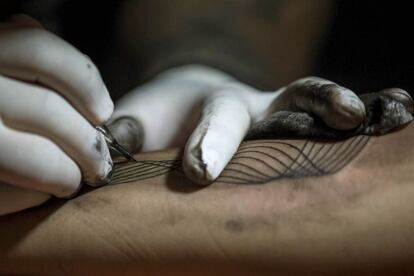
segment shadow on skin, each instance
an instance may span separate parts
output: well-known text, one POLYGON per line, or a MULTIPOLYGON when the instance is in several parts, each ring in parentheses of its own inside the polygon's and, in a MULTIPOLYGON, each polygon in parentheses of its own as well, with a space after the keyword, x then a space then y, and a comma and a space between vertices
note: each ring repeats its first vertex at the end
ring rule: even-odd
POLYGON ((2 249, 7 250, 12 249, 16 245, 22 240, 33 230, 37 228, 42 223, 47 220, 68 201, 55 198, 51 198, 46 204, 28 209, 20 212, 3 216, 0 216, 0 224, 2 228, 6 228, 15 229, 12 231, 6 231, 6 237, 3 232, 1 239, 2 249))

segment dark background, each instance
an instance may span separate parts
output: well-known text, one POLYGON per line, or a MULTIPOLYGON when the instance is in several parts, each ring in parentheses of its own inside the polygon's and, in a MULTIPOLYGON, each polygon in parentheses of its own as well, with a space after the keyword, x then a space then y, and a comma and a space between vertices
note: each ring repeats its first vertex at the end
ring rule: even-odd
POLYGON ((320 59, 321 60, 315 74, 331 79, 360 93, 371 92, 388 87, 401 87, 414 95, 414 67, 413 26, 411 1, 382 1, 340 0, 338 4, 336 15, 320 59))
MULTIPOLYGON (((318 62, 313 74, 318 75, 337 82, 352 89, 358 93, 372 92, 387 87, 401 87, 414 95, 413 37, 410 1, 384 1, 338 0, 336 13, 318 62)), ((104 78, 106 73, 104 60, 107 52, 113 26, 116 19, 115 15, 121 1, 67 1, 57 6, 49 7, 49 10, 43 11, 36 10, 36 4, 27 5, 27 1, 9 1, 0 12, 0 17, 4 17, 15 12, 29 12, 34 9, 33 13, 52 13, 63 22, 63 25, 56 29, 62 36, 91 57, 103 71, 104 78), (100 7, 99 11, 95 10, 98 5, 100 7)), ((44 1, 33 1, 39 3, 44 1)))

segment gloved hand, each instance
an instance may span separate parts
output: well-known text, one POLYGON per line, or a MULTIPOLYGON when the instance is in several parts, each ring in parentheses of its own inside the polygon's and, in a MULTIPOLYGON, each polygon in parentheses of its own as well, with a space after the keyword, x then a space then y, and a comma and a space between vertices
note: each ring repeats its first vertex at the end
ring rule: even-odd
POLYGON ((196 183, 206 185, 216 179, 235 153, 240 143, 246 136, 259 139, 261 135, 269 137, 269 133, 276 137, 289 135, 335 137, 341 132, 345 135, 362 133, 367 134, 374 134, 373 129, 379 130, 384 129, 389 130, 412 120, 412 100, 408 93, 400 89, 392 89, 381 92, 391 100, 386 104, 380 95, 384 107, 389 106, 384 116, 374 112, 371 104, 367 105, 369 113, 367 117, 366 106, 355 93, 330 81, 313 77, 299 80, 274 92, 263 92, 243 84, 225 73, 205 66, 192 65, 173 69, 163 73, 149 83, 130 92, 117 103, 111 125, 114 135, 132 152, 139 150, 138 145, 142 144, 142 150, 156 150, 174 146, 184 146, 183 165, 186 175, 196 183), (392 114, 394 119, 386 121, 392 114), (375 117, 385 119, 380 122, 375 117), (366 128, 360 130, 361 125, 366 128))
POLYGON ((8 21, 0 24, 0 214, 12 212, 42 203, 52 195, 59 197, 70 197, 79 190, 82 180, 91 185, 98 185, 106 182, 112 167, 112 161, 102 134, 96 131, 95 126, 100 125, 109 119, 113 111, 113 103, 97 69, 90 59, 61 39, 43 29, 38 22, 27 16, 15 16, 8 21))

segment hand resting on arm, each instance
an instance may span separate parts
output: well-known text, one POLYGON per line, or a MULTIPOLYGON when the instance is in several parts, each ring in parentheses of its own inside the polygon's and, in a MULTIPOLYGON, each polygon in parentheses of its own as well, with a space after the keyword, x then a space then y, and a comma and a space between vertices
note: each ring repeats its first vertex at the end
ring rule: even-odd
MULTIPOLYGON (((414 242, 412 232, 414 206, 411 199, 414 195, 413 151, 414 127, 410 125, 403 129, 383 136, 371 137, 359 136, 336 142, 305 140, 257 140, 244 142, 236 155, 215 183, 202 189, 190 184, 180 169, 181 152, 177 149, 137 155, 141 168, 123 184, 106 186, 86 193, 69 201, 56 200, 50 204, 0 218, 0 273, 63 274, 91 275, 96 274, 151 272, 156 273, 168 272, 191 273, 216 272, 244 274, 258 272, 316 273, 329 272, 337 274, 354 272, 384 274, 412 271, 412 259, 414 255, 414 242)), ((115 168, 114 182, 123 178, 116 172, 134 165, 124 163, 115 168)))

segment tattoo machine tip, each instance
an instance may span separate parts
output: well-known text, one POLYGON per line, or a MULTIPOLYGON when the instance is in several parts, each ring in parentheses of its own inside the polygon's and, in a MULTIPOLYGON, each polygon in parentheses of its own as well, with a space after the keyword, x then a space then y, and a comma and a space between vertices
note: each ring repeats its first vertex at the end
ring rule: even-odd
POLYGON ((96 127, 97 130, 101 133, 102 133, 109 147, 115 150, 121 154, 122 155, 128 160, 137 162, 137 160, 121 145, 119 143, 115 138, 107 126, 103 125, 105 126, 100 126, 96 127))

